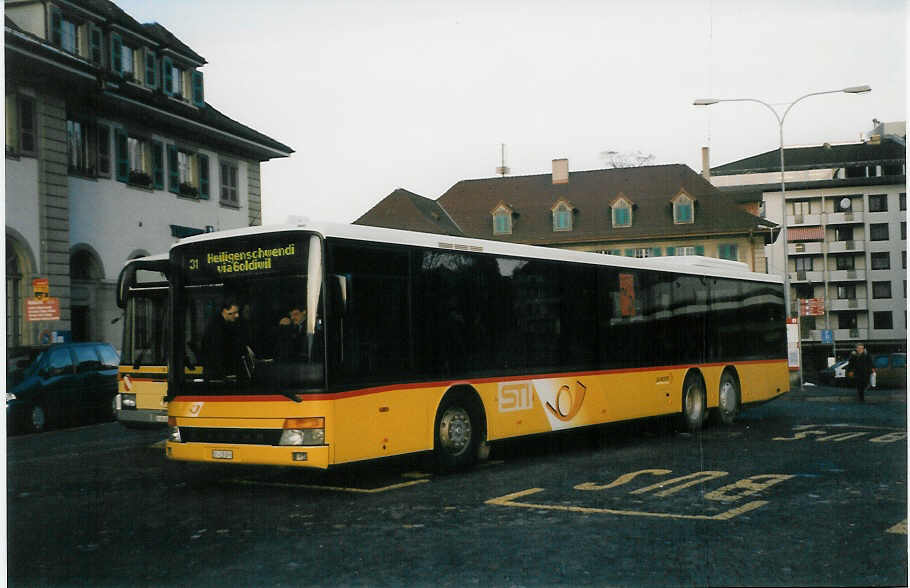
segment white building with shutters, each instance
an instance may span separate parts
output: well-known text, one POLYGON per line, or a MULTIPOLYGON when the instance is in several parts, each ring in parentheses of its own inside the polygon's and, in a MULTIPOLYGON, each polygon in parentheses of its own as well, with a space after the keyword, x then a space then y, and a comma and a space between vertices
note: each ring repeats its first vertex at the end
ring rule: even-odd
POLYGON ((108 0, 5 0, 5 15, 7 347, 34 344, 47 339, 49 334, 71 339, 108 341, 119 349, 121 328, 113 291, 119 271, 126 259, 166 251, 177 238, 201 232, 261 224, 260 162, 291 155, 293 149, 220 113, 205 101, 203 67, 207 61, 158 23, 140 24, 108 0), (23 308, 35 278, 47 278, 51 296, 60 300, 60 320, 27 322, 23 308))

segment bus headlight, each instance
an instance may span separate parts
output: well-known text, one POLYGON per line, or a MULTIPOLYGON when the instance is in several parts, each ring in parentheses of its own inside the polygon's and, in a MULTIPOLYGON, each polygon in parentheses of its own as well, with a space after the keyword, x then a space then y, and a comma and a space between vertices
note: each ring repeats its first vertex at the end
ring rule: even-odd
POLYGON ((325 438, 324 417, 310 417, 306 418, 285 419, 283 429, 279 444, 283 446, 322 445, 325 443, 325 438))
POLYGON ((179 427, 177 426, 175 417, 168 417, 168 427, 169 431, 168 440, 177 443, 182 443, 181 439, 179 427))
POLYGON ((122 409, 136 409, 136 394, 122 393, 120 395, 121 401, 121 405, 122 409))

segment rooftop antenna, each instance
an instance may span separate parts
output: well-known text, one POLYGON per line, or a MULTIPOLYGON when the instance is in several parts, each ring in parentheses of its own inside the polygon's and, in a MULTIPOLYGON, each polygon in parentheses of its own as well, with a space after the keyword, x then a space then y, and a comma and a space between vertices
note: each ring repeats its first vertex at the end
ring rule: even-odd
POLYGON ((496 173, 501 176, 504 176, 510 173, 510 168, 505 165, 505 146, 503 142, 501 145, 501 166, 496 168, 496 173))

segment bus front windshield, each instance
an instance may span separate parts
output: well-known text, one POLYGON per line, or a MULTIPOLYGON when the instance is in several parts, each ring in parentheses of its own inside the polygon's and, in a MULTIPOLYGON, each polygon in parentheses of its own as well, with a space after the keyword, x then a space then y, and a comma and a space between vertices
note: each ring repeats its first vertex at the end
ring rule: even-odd
POLYGON ((227 395, 240 394, 281 394, 294 398, 299 394, 324 390, 324 358, 322 304, 322 257, 320 239, 315 236, 290 233, 285 237, 256 238, 251 237, 206 241, 181 251, 182 281, 176 293, 175 320, 184 350, 180 372, 184 375, 179 386, 183 394, 227 395))

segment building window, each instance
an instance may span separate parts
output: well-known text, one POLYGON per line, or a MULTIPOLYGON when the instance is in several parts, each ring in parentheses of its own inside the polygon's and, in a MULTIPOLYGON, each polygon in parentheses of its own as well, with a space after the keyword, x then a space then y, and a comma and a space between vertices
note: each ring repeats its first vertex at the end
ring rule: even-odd
POLYGON ((182 100, 184 97, 184 91, 185 83, 184 81, 185 71, 173 63, 174 62, 167 56, 161 58, 162 80, 162 87, 165 94, 182 100))
POLYGON ((836 270, 855 270, 855 256, 845 256, 836 256, 836 270))
POLYGON ((901 259, 902 269, 906 269, 907 268, 906 263, 906 251, 902 251, 901 254, 901 259))
MULTIPOLYGON (((673 255, 684 256, 688 256, 697 255, 696 247, 692 246, 685 246, 681 247, 675 247, 673 255)), ((668 251, 668 255, 670 254, 668 251)))
MULTIPOLYGON (((738 261, 738 249, 737 245, 733 244, 721 244, 718 246, 719 258, 727 260, 738 261)), ((808 258, 810 265, 811 263, 811 258, 808 258)))
POLYGON ((808 285, 798 285, 795 287, 796 295, 797 299, 809 299, 814 297, 814 286, 810 284, 808 285))
POLYGON ((220 200, 222 204, 226 204, 232 206, 239 206, 238 185, 238 168, 236 164, 225 162, 221 162, 220 169, 220 179, 221 193, 220 200))
POLYGON ((6 95, 6 155, 21 156, 35 156, 37 151, 36 131, 37 125, 35 103, 33 98, 12 93, 6 95))
POLYGON ((512 233, 512 227, 513 211, 508 207, 500 203, 500 205, 492 211, 493 223, 493 235, 507 235, 512 233))
POLYGON ((838 324, 840 329, 854 329, 858 328, 857 312, 841 312, 838 316, 838 324))
POLYGON ((680 194, 673 200, 674 224, 690 224, 694 222, 694 201, 685 194, 680 194))
POLYGON ((905 211, 906 209, 906 193, 900 193, 899 196, 899 207, 901 211, 905 211))
POLYGON ((877 311, 873 313, 873 329, 893 329, 893 320, 891 311, 877 311))
POLYGON ((94 127, 84 122, 73 120, 66 120, 67 140, 68 172, 74 174, 94 176, 96 172, 97 148, 97 133, 94 127))
POLYGON ((613 227, 628 227, 632 225, 632 207, 630 202, 624 199, 618 199, 612 206, 612 221, 613 227))
POLYGON ((885 270, 890 269, 890 252, 875 252, 871 254, 871 269, 876 270, 885 270))
POLYGON ((891 281, 882 281, 880 282, 872 282, 873 298, 876 299, 891 299, 891 281))
POLYGON ((570 231, 573 229, 572 208, 569 204, 564 201, 560 201, 551 209, 552 217, 553 231, 570 231))
POLYGON ((73 20, 69 15, 64 15, 57 7, 51 7, 51 44, 73 55, 82 55, 83 34, 83 25, 73 20))
POLYGON ((902 240, 906 240, 906 222, 901 222, 900 224, 901 238, 902 240))
POLYGON ((106 125, 99 124, 97 127, 97 175, 105 177, 110 177, 111 171, 111 147, 110 128, 106 125))
POLYGON ((835 228, 835 241, 849 241, 853 240, 854 231, 852 226, 839 226, 835 228))
POLYGON ((888 208, 887 205, 887 194, 881 194, 879 195, 869 195, 869 212, 886 212, 888 208))
POLYGON ((801 256, 794 259, 795 263, 795 271, 799 272, 803 272, 812 271, 813 267, 813 257, 809 256, 801 256))
POLYGON ((634 257, 639 258, 646 258, 651 257, 652 252, 651 248, 636 248, 634 252, 634 257))
POLYGON ((803 201, 793 201, 790 203, 791 213, 793 216, 798 217, 809 215, 811 209, 810 205, 810 201, 807 200, 803 201))
POLYGON ((117 180, 136 186, 152 188, 152 152, 149 141, 142 137, 132 135, 121 129, 115 129, 115 154, 116 162, 115 167, 117 180))
POLYGON ((856 285, 843 285, 837 287, 837 295, 838 299, 852 300, 856 299, 856 285))
POLYGON ((168 157, 168 191, 188 198, 209 199, 209 161, 207 156, 185 149, 181 149, 173 145, 167 145, 168 157))
POLYGON ((869 225, 870 233, 870 241, 877 241, 888 240, 889 236, 887 223, 877 223, 869 225))

